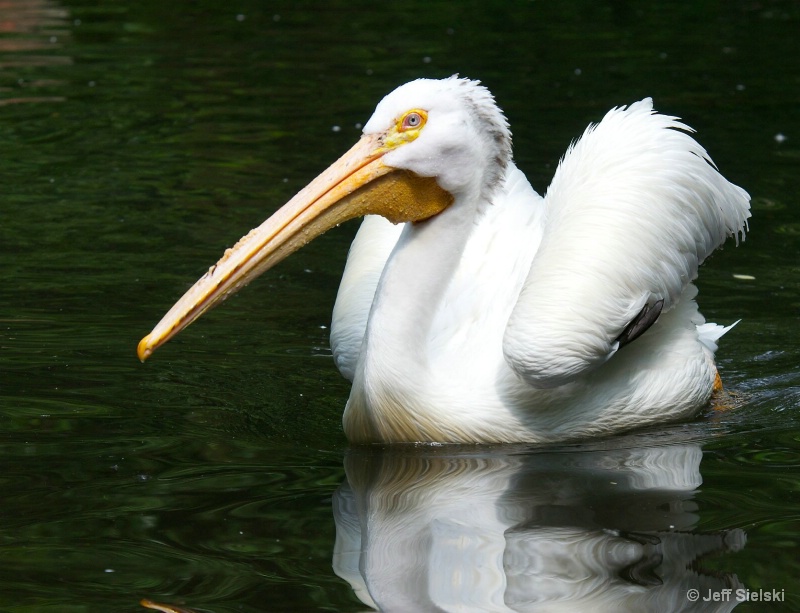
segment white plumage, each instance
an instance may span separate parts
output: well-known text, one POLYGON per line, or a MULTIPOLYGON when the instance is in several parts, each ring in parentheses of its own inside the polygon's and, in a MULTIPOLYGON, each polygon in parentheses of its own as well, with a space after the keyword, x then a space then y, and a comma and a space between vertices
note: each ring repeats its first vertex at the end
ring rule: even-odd
MULTIPOLYGON (((366 217, 352 245, 333 314, 331 342, 337 367, 354 384, 343 418, 346 435, 354 442, 387 441, 474 442, 550 441, 596 435, 656 422, 690 417, 709 401, 717 374, 712 355, 724 328, 705 323, 694 301, 698 265, 730 235, 745 234, 749 195, 720 176, 707 154, 676 118, 654 113, 650 99, 611 110, 599 124, 590 127, 565 155, 544 198, 537 194, 511 160, 511 142, 507 122, 488 91, 477 82, 454 77, 442 80, 418 80, 398 88, 380 102, 358 145, 284 208, 300 219, 314 202, 324 200, 362 171, 397 172, 407 184, 422 184, 420 177, 435 177, 434 195, 409 197, 402 207, 367 179, 352 184, 332 209, 344 202, 358 214, 374 211, 403 223, 393 225, 379 216, 366 217), (436 189, 448 195, 433 211, 416 212, 420 202, 437 201, 436 189), (647 331, 631 332, 632 321, 647 331)), ((234 248, 230 279, 200 279, 210 295, 189 306, 178 304, 139 348, 143 357, 241 283, 239 259, 262 271, 308 240, 283 237, 285 222, 268 221, 234 248)), ((326 221, 312 231, 312 237, 334 224, 326 221)))
MULTIPOLYGON (((344 418, 349 437, 355 440, 539 441, 581 436, 652 422, 690 416, 709 399, 715 375, 712 351, 699 340, 696 325, 704 322, 692 301, 698 264, 728 236, 743 228, 749 207, 746 193, 726 181, 710 163, 705 152, 674 118, 655 114, 648 99, 624 109, 614 109, 567 152, 543 201, 512 163, 507 166, 504 183, 493 191, 471 185, 460 193, 458 180, 447 178, 450 191, 462 194, 451 208, 419 228, 410 223, 403 231, 379 219, 367 219, 354 242, 333 315, 332 344, 338 366, 355 384, 344 418), (664 315, 649 333, 623 350, 629 353, 591 375, 616 353, 615 339, 647 302, 665 298, 664 315), (378 285, 390 256, 399 270, 390 270, 378 285), (682 297, 686 304, 669 314, 682 297)), ((477 92, 481 103, 489 104, 485 90, 473 82, 452 79, 441 82, 418 81, 389 95, 366 126, 378 131, 394 120, 399 108, 420 106, 406 88, 433 90, 436 97, 464 98, 463 111, 480 104, 469 96, 477 92)), ((424 152, 437 173, 445 164, 452 176, 459 170, 470 178, 476 161, 424 152)), ((423 174, 422 164, 399 161, 423 174)), ((461 135, 462 146, 473 141, 461 135)))

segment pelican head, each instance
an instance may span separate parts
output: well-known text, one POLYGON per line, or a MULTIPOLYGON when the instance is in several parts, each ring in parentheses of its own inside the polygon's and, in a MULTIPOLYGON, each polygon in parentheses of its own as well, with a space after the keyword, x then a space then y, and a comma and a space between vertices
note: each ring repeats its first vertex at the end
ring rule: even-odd
POLYGON ((168 312, 152 331, 138 344, 138 356, 143 362, 159 347, 211 308, 289 255, 329 229, 347 220, 369 214, 381 215, 393 223, 422 222, 437 215, 453 204, 461 194, 478 193, 487 198, 500 183, 511 156, 511 137, 507 122, 488 90, 476 81, 452 77, 444 80, 419 79, 399 87, 382 100, 364 127, 361 139, 346 153, 261 225, 248 233, 223 255, 168 312))
POLYGON ((401 134, 395 145, 405 144, 409 146, 394 146, 384 157, 384 163, 394 168, 408 170, 422 177, 435 177, 439 186, 454 196, 466 193, 481 193, 485 195, 497 186, 511 158, 511 135, 506 118, 496 104, 491 93, 477 81, 452 77, 444 80, 419 79, 401 86, 385 97, 378 105, 373 115, 364 128, 365 139, 374 134, 392 143, 401 134), (419 122, 419 129, 405 137, 402 127, 404 122, 419 122))

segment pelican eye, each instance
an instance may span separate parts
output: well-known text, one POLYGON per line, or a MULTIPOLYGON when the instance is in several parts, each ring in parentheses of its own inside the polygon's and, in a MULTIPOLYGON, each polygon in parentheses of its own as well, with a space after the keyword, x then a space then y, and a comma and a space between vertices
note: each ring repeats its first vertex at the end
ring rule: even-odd
POLYGON ((409 112, 404 115, 399 123, 398 129, 401 131, 407 131, 421 128, 425 124, 427 117, 427 113, 419 110, 415 110, 409 112))

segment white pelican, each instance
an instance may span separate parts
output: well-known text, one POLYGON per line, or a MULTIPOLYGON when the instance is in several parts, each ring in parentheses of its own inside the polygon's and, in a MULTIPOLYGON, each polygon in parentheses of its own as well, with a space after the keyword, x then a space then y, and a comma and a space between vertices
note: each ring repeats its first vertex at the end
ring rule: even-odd
POLYGON ((713 357, 717 340, 728 328, 705 323, 696 306, 694 280, 701 262, 730 235, 744 236, 749 210, 749 194, 722 177, 703 148, 688 134, 691 130, 675 118, 655 113, 650 99, 613 109, 568 149, 544 198, 538 195, 512 160, 510 130, 490 92, 476 81, 453 77, 442 80, 419 79, 397 88, 380 102, 356 145, 266 221, 240 240, 179 300, 137 348, 142 360, 200 315, 318 235, 345 220, 367 214, 351 247, 333 313, 331 344, 337 367, 353 384, 343 417, 344 432, 352 442, 545 442, 600 435, 653 423, 692 417, 707 404, 719 379, 713 357))

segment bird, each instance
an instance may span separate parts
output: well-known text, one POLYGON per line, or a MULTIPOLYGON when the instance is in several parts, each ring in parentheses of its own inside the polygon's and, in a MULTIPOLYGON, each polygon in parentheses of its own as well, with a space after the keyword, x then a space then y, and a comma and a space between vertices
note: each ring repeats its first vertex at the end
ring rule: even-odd
POLYGON ((549 443, 578 440, 695 417, 708 405, 721 380, 714 360, 719 338, 733 327, 707 323, 696 304, 698 266, 730 236, 739 244, 749 229, 749 193, 725 179, 680 118, 655 112, 651 98, 613 108, 568 146, 543 197, 539 195, 513 161, 510 126, 491 92, 480 82, 455 75, 444 79, 418 79, 397 87, 380 101, 355 145, 262 224, 243 237, 187 291, 137 347, 143 362, 152 352, 215 305, 325 231, 349 219, 363 217, 349 252, 332 315, 330 346, 336 366, 352 385, 341 423, 350 443, 549 443))

